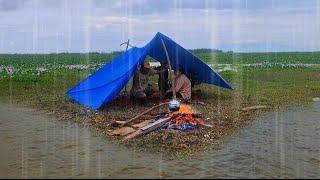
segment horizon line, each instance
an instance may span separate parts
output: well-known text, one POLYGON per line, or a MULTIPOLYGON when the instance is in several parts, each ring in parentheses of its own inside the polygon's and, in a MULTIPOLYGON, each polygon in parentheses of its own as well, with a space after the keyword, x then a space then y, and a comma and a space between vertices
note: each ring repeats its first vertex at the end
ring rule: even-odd
MULTIPOLYGON (((218 53, 216 54, 223 53, 239 53, 243 54, 256 53, 316 53, 320 52, 320 50, 312 51, 230 51, 225 51, 217 49, 201 48, 197 48, 195 49, 187 49, 188 51, 197 50, 205 50, 222 51, 220 52, 210 52, 213 53, 218 53)), ((125 51, 120 51, 102 52, 92 51, 90 52, 57 52, 39 53, 0 53, 0 55, 41 55, 60 54, 94 54, 92 53, 104 54, 121 53, 125 51)))

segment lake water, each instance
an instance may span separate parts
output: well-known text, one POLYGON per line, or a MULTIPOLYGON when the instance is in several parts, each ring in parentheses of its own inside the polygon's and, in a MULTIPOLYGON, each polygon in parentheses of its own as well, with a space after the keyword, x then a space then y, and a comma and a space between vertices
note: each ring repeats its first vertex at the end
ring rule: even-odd
POLYGON ((263 178, 320 178, 320 101, 307 107, 293 107, 284 112, 272 112, 258 119, 245 128, 240 130, 229 137, 225 137, 225 142, 218 149, 205 153, 190 160, 174 159, 168 159, 165 154, 142 153, 136 149, 130 149, 109 142, 86 128, 70 122, 64 122, 48 117, 30 109, 0 103, 0 178, 59 178, 63 177, 70 178, 164 178, 263 178))

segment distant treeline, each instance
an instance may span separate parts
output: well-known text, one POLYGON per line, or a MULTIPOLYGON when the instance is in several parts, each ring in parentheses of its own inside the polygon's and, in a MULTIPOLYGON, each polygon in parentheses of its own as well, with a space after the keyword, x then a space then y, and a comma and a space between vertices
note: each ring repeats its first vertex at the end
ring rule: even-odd
POLYGON ((200 48, 202 49, 191 49, 187 50, 190 51, 192 53, 197 53, 195 54, 200 53, 223 53, 223 51, 222 50, 214 49, 204 48, 200 48))

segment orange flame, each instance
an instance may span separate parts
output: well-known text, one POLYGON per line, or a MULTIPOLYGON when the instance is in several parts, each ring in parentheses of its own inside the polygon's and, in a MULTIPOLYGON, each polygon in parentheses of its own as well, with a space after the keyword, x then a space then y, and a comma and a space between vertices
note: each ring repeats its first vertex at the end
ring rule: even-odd
POLYGON ((190 106, 186 104, 181 104, 179 110, 170 113, 171 117, 173 115, 182 114, 186 116, 184 116, 175 118, 174 120, 176 124, 180 125, 184 123, 182 122, 190 122, 190 123, 195 125, 198 124, 203 124, 204 122, 205 121, 201 118, 193 118, 192 114, 194 113, 191 107, 192 106, 190 106))
POLYGON ((193 112, 190 106, 186 104, 181 104, 179 110, 177 111, 172 112, 171 115, 182 114, 193 114, 193 112))

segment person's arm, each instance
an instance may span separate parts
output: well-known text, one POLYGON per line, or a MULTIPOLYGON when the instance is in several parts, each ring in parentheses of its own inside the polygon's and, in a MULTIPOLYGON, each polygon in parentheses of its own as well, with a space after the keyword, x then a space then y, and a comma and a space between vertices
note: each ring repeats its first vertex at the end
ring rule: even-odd
POLYGON ((182 78, 176 78, 175 80, 175 84, 173 88, 175 88, 175 91, 178 92, 180 91, 183 85, 183 83, 182 78))
POLYGON ((170 92, 172 92, 174 88, 176 92, 179 92, 181 89, 183 85, 183 82, 181 78, 176 78, 175 81, 175 85, 171 86, 171 87, 168 91, 167 89, 167 93, 170 92))

